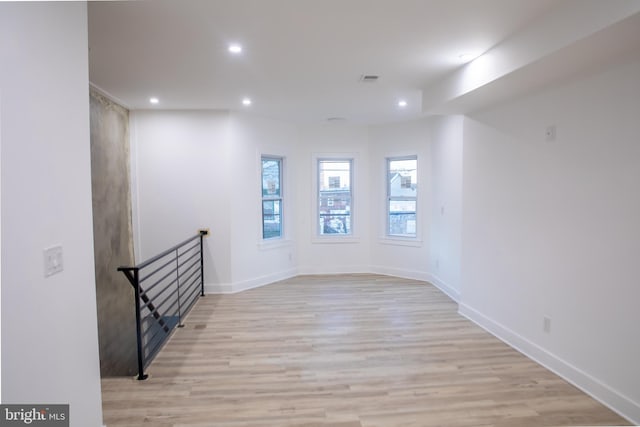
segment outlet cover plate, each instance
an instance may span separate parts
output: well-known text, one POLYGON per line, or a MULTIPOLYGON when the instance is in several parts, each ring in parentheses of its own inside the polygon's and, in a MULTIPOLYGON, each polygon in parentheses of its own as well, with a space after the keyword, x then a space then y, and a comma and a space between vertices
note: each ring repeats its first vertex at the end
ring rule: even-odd
POLYGON ((57 273, 62 272, 64 267, 63 262, 63 251, 62 246, 58 245, 59 246, 53 246, 49 248, 44 249, 43 253, 44 255, 44 276, 47 277, 57 273))

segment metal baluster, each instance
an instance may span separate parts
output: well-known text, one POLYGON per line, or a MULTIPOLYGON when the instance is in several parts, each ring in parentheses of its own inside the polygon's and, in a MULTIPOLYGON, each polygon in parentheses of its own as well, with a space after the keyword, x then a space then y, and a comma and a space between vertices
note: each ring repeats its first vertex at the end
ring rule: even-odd
POLYGON ((176 327, 181 328, 185 326, 182 324, 181 309, 181 304, 180 287, 179 266, 179 249, 176 249, 176 284, 177 288, 178 308, 178 315, 179 319, 178 326, 176 327))
MULTIPOLYGON (((200 254, 200 294, 204 297, 203 237, 207 235, 207 231, 201 230, 198 235, 192 237, 135 266, 122 266, 118 268, 126 277, 134 289, 136 317, 136 329, 138 360, 138 380, 144 380, 149 377, 144 372, 145 367, 153 359, 168 337, 175 324, 162 315, 159 308, 172 297, 169 296, 157 306, 152 300, 150 292, 172 273, 170 272, 155 283, 150 285, 145 292, 141 283, 171 264, 172 260, 168 259, 167 263, 160 267, 156 267, 152 272, 141 278, 140 273, 143 268, 150 266, 173 253, 175 255, 176 289, 178 308, 178 327, 184 327, 182 320, 182 298, 180 286, 180 273, 179 250, 197 238, 201 239, 199 244, 192 245, 189 249, 190 253, 199 246, 200 254), (148 309, 164 332, 164 336, 154 349, 152 354, 145 354, 145 347, 143 343, 143 337, 149 330, 143 331, 142 318, 142 311, 148 309)), ((165 288, 155 292, 160 294, 170 288, 170 283, 165 288)), ((189 279, 195 275, 195 271, 186 278, 189 284, 189 279)), ((187 293, 188 297, 193 295, 188 288, 187 293)), ((198 264, 189 264, 188 269, 198 264)), ((187 311, 193 306, 187 305, 187 311)), ((191 259, 198 254, 192 254, 191 259)), ((150 339, 152 341, 157 332, 150 339)))
POLYGON ((203 257, 203 239, 204 233, 200 231, 200 266, 201 286, 201 297, 204 297, 204 278, 203 257))
POLYGON ((142 349, 141 315, 140 294, 139 276, 139 272, 138 268, 134 268, 133 271, 134 291, 135 295, 136 323, 137 346, 138 358, 138 380, 143 380, 147 379, 148 375, 144 374, 144 357, 142 349))

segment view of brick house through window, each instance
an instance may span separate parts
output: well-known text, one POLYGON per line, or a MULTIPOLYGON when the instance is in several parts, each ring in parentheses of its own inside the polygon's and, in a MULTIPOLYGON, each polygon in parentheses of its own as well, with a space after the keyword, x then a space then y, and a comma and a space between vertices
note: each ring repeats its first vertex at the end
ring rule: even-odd
POLYGON ((283 159, 274 157, 265 157, 261 158, 262 171, 262 235, 263 239, 270 239, 282 237, 283 230, 282 223, 283 194, 282 189, 282 167, 283 159))
POLYGON ((417 198, 417 156, 394 158, 387 159, 387 232, 388 236, 413 237, 417 237, 417 222, 416 218, 417 198))
POLYGON ((352 219, 351 215, 352 207, 352 189, 351 185, 352 177, 352 159, 323 159, 318 161, 318 234, 323 235, 333 234, 348 235, 352 234, 352 219))

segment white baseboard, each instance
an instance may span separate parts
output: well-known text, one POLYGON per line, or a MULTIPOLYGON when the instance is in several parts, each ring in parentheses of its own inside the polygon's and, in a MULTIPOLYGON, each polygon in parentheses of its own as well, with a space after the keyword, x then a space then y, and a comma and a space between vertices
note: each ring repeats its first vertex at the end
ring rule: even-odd
POLYGON ((430 277, 429 273, 421 271, 409 270, 394 268, 390 267, 376 266, 371 266, 369 270, 370 273, 385 275, 407 279, 414 280, 430 282, 430 277))
POLYGON ((380 274, 403 278, 428 282, 432 284, 444 293, 456 303, 460 300, 460 292, 439 278, 439 277, 427 272, 421 271, 401 269, 389 267, 375 266, 370 266, 370 273, 380 274))
POLYGON ((234 289, 233 284, 229 283, 204 283, 204 290, 205 294, 229 294, 234 293, 234 289))
POLYGON ((231 294, 259 287, 296 276, 298 273, 296 269, 291 269, 263 276, 236 283, 216 284, 205 284, 205 294, 231 294))
POLYGON ((266 285, 277 281, 284 280, 299 275, 321 275, 356 274, 379 274, 402 278, 429 282, 435 286, 457 303, 460 299, 459 292, 436 276, 427 272, 386 267, 376 266, 339 266, 334 268, 318 267, 303 267, 299 269, 290 269, 285 271, 256 278, 241 282, 220 284, 205 284, 205 293, 212 294, 231 294, 266 285))
POLYGON ((322 267, 310 266, 302 267, 298 268, 298 275, 326 275, 349 274, 365 274, 371 272, 369 266, 353 265, 349 266, 335 266, 331 267, 323 266, 322 267))
POLYGON ((433 274, 429 274, 429 278, 428 281, 438 288, 450 298, 455 302, 460 303, 460 292, 442 280, 437 276, 433 274))
POLYGON ((611 388, 592 376, 511 330, 486 316, 473 308, 463 303, 459 303, 459 313, 521 353, 553 372, 634 424, 640 425, 640 404, 611 388))

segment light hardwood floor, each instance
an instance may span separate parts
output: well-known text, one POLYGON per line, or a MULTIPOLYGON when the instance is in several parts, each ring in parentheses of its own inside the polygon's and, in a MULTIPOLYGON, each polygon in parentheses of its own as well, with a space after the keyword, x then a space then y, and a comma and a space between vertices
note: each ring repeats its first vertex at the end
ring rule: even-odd
POLYGON ((102 381, 104 419, 107 426, 211 426, 230 427, 325 426, 348 427, 435 426, 523 426, 628 425, 625 420, 542 367, 523 356, 456 313, 457 305, 429 283, 372 275, 345 275, 341 276, 303 276, 234 295, 209 295, 200 300, 189 315, 184 328, 178 330, 149 368, 150 379, 141 382, 130 378, 107 378, 102 381))

